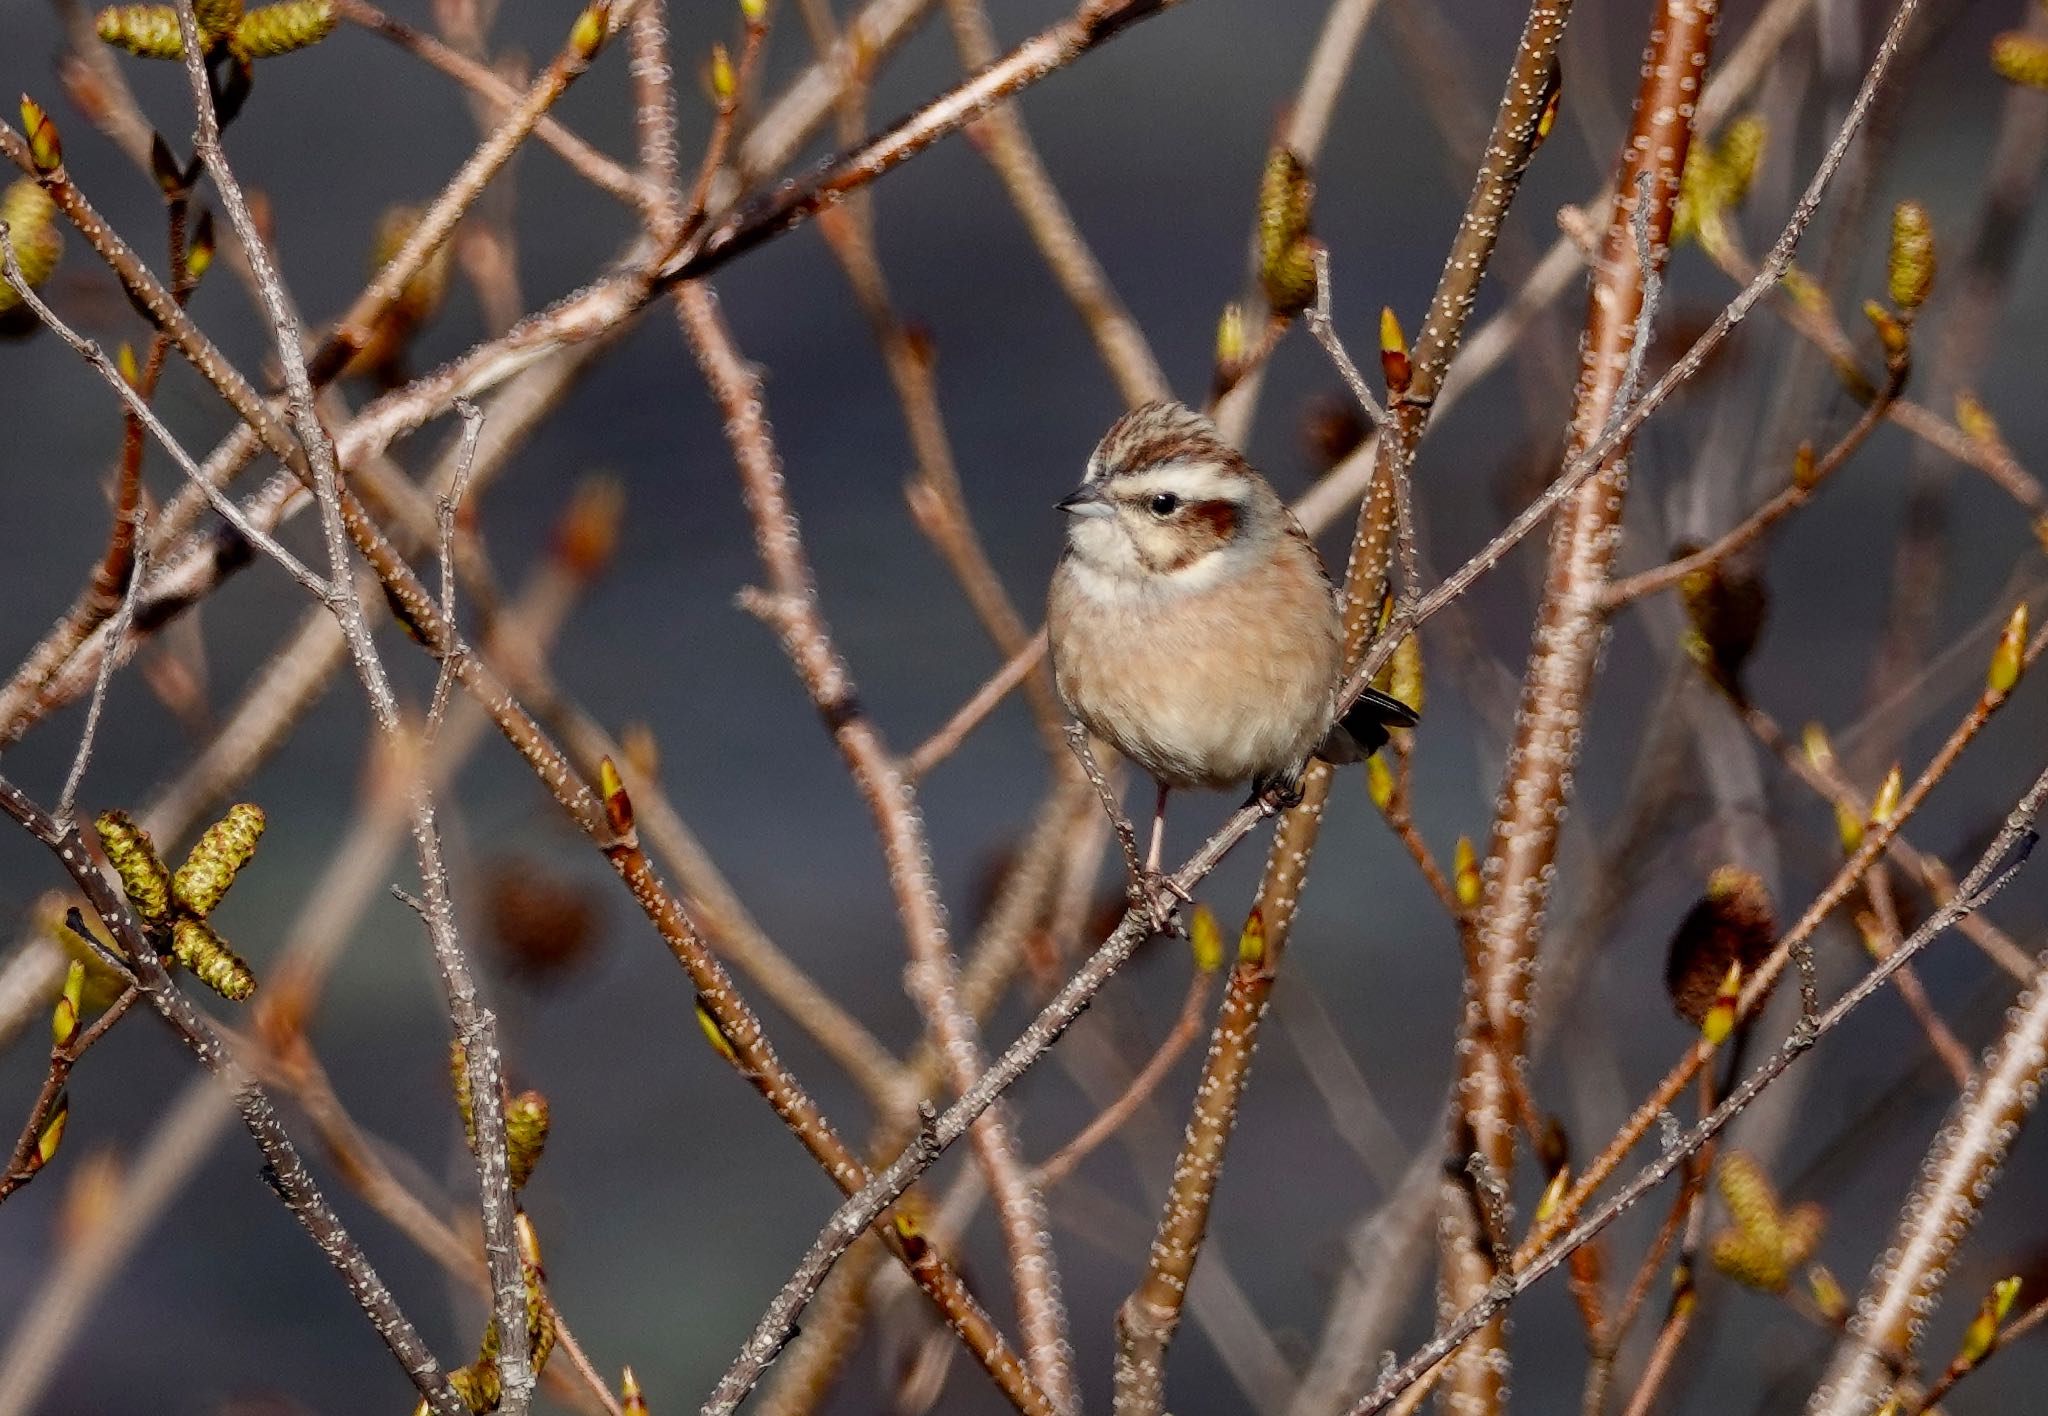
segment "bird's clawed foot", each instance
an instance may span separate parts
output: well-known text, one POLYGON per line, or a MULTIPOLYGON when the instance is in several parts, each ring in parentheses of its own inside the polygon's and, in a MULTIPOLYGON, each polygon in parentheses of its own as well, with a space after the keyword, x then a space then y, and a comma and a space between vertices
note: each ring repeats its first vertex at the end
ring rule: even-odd
POLYGON ((1299 804, 1303 798, 1299 777, 1291 779, 1267 779, 1256 782, 1246 804, 1257 808, 1263 817, 1270 818, 1299 804))
POLYGON ((1133 909, 1138 910, 1156 935, 1179 934, 1185 932, 1177 915, 1182 902, 1193 904, 1193 897, 1168 874, 1157 870, 1141 870, 1131 875, 1127 891, 1127 897, 1133 909))

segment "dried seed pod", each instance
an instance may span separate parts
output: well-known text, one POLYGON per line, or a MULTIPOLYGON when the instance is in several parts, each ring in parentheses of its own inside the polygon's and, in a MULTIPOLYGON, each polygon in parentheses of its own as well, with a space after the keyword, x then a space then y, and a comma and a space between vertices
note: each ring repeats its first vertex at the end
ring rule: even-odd
POLYGON ((1759 875, 1730 865, 1713 872, 1702 897, 1690 908, 1672 937, 1667 958, 1666 987, 1677 1014, 1696 1028, 1703 1026, 1732 967, 1740 969, 1740 977, 1755 973, 1769 955, 1778 933, 1770 894, 1759 875))
POLYGON ((251 803, 237 803, 220 820, 208 827, 173 877, 172 888, 178 904, 202 919, 216 908, 238 874, 252 859, 267 821, 262 810, 251 803))
POLYGON ((1303 446, 1312 471, 1319 475, 1332 469, 1349 457, 1361 447, 1372 430, 1351 399, 1325 396, 1315 400, 1305 415, 1302 432, 1303 446))
POLYGON ((168 924, 172 906, 173 878, 159 857, 149 837, 124 811, 105 811, 96 818, 95 827, 104 850, 139 917, 150 928, 160 928, 168 924))
MULTIPOLYGON (((1689 623, 1688 650, 1721 689, 1739 702, 1745 695, 1743 672, 1760 638, 1769 611, 1769 595, 1759 577, 1718 562, 1685 575, 1679 583, 1680 598, 1689 623)), ((1699 547, 1683 541, 1672 549, 1675 558, 1693 554, 1699 547)))
POLYGON ((122 4, 101 9, 96 18, 96 32, 102 40, 139 57, 176 61, 182 58, 183 46, 175 9, 165 4, 122 4))
POLYGON ((585 883, 547 869, 539 861, 521 856, 497 860, 489 868, 483 893, 489 940, 502 967, 509 974, 534 985, 555 984, 590 962, 599 941, 602 912, 599 900, 585 883))
POLYGON ((1316 298, 1315 247, 1308 234, 1314 187, 1307 164, 1286 146, 1276 146, 1270 154, 1261 181, 1258 205, 1258 273, 1261 286, 1274 313, 1281 316, 1292 316, 1307 308, 1316 298))
POLYGON ((617 545, 625 501, 622 482, 611 476, 591 476, 579 483, 553 535, 553 551, 574 576, 584 580, 594 579, 609 564, 617 545))
POLYGON ((231 1001, 245 1000, 256 990, 256 979, 250 968, 204 920, 181 914, 172 926, 172 952, 177 961, 218 994, 231 1001))
POLYGON ((337 18, 331 0, 287 0, 247 12, 233 28, 232 52, 245 59, 259 59, 273 57, 305 48, 326 37, 334 29, 337 18))

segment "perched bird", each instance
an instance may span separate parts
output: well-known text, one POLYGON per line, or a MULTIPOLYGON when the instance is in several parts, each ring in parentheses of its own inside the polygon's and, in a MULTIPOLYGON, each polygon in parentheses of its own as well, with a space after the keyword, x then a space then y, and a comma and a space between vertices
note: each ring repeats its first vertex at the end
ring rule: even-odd
POLYGON ((1340 722, 1333 722, 1344 662, 1344 634, 1335 594, 1312 543, 1274 489, 1203 417, 1176 402, 1141 405, 1114 424, 1091 455, 1082 485, 1057 505, 1070 514, 1065 551, 1051 581, 1047 621, 1056 686, 1065 705, 1083 725, 1153 776, 1159 788, 1147 872, 1159 871, 1166 800, 1171 789, 1293 789, 1311 754, 1337 764, 1361 760, 1386 742, 1390 726, 1413 726, 1418 717, 1406 704, 1369 688, 1340 722))

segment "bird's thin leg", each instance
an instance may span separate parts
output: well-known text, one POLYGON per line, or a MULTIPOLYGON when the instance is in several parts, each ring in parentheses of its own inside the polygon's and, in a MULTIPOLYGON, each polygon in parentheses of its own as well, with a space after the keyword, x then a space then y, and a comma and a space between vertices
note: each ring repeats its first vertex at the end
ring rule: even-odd
POLYGON ((1170 788, 1162 783, 1158 785, 1153 826, 1145 868, 1146 876, 1156 876, 1162 867, 1164 832, 1166 809, 1170 788))

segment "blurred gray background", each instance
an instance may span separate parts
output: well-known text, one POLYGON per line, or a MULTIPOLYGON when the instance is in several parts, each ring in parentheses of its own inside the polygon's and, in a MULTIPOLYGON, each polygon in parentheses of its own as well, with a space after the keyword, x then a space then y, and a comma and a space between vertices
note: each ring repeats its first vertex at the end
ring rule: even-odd
MULTIPOLYGON (((671 320, 659 306, 590 375, 484 500, 480 526, 509 580, 537 558, 574 480, 597 469, 622 479, 629 509, 615 566, 577 607, 554 664, 608 727, 644 720, 660 741, 664 784, 770 934, 895 1048, 915 1042, 899 933, 866 812, 775 642, 733 599, 760 575, 716 413, 671 320)), ((546 1243, 551 1290, 601 1368, 636 1367, 656 1413, 694 1409, 834 1202, 826 1179, 698 1036, 686 983, 656 937, 510 751, 490 740, 443 803, 472 940, 489 871, 509 860, 584 884, 603 908, 594 958, 548 990, 493 976, 515 1081, 552 1098, 555 1134, 528 1201, 546 1243)), ((1455 934, 1354 782, 1338 792, 1277 1005, 1326 1011, 1400 1141, 1369 1165, 1341 1141, 1293 1046, 1268 1038, 1218 1202, 1214 1244, 1284 1355, 1305 1359, 1342 1266, 1342 1236, 1414 1154, 1437 1149, 1461 983, 1455 934)), ((1218 309, 1241 291, 1258 168, 1324 15, 1309 0, 1187 0, 1026 94, 1021 108, 1079 223, 1185 399, 1205 394, 1218 309)), ((831 623, 884 732, 908 749, 980 683, 998 659, 902 504, 911 455, 867 326, 815 231, 796 231, 716 278, 742 349, 759 364, 831 623)), ((258 1178, 256 1152, 235 1131, 99 1299, 38 1410, 402 1412, 414 1398, 342 1287, 258 1178)), ((993 558, 1019 603, 1035 609, 1061 535, 1054 510, 1119 401, 986 164, 956 136, 875 188, 878 243, 902 312, 928 329, 962 478, 993 558)), ((430 196, 475 140, 462 94, 395 47, 346 28, 310 52, 267 63, 228 145, 244 181, 269 194, 283 268, 310 320, 337 313, 359 286, 374 220, 388 203, 430 196)), ((1318 172, 1341 331, 1366 355, 1382 303, 1417 327, 1466 188, 1424 106, 1444 92, 1403 64, 1388 3, 1367 35, 1318 172)), ((1912 449, 1888 428, 1769 547, 1773 616, 1749 682, 1780 722, 1825 721, 1854 764, 1912 449)), ((1830 1203, 1824 1259, 1853 1292, 1881 1244, 1952 1089, 1889 994, 1807 1060, 1798 1109, 1769 1123, 1774 1173, 1794 1197, 1830 1203)), ((12 666, 72 597, 102 545, 118 423, 109 391, 52 338, 0 344, 0 663, 12 666)), ((1733 510, 1779 482, 1798 436, 1832 437, 1853 410, 1779 322, 1759 314, 1701 387, 1641 440, 1627 563, 1644 566, 1684 529, 1696 477, 1733 510), (1788 432, 1772 415, 1787 396, 1809 406, 1788 432)), ((390 901, 359 931, 310 1032, 356 1117, 459 1195, 464 1161, 444 1078, 445 1020, 417 921, 390 901)), ((1922 197, 1958 262, 2005 92, 1983 60, 1990 34, 2025 20, 2026 0, 1935 7, 1887 128, 1886 169, 1846 238, 1835 294, 1846 319, 1880 286, 1883 215, 1897 196, 1922 197)), ((1713 832, 1675 835, 1562 1014, 1575 1040, 1536 1071, 1538 1090, 1593 1148, 1689 1039, 1660 989, 1664 942, 1721 850, 1713 832)), ((1417 472, 1428 557, 1442 570, 1481 544, 1554 466, 1582 297, 1577 283, 1511 363, 1430 435, 1417 472)), ((221 918, 259 970, 355 811, 365 765, 361 695, 345 681, 244 793, 272 816, 263 851, 221 918)), ((1887 718, 1912 769, 1974 696, 1992 623, 2039 577, 2041 556, 2008 498, 1965 469, 1950 484, 1935 648, 1962 645, 1887 718)), ((194 1066, 161 1027, 138 1017, 79 1068, 64 1156, 0 1213, 0 1334, 11 1332, 39 1290, 67 1168, 98 1147, 128 1148, 187 1083, 194 1066)), ((1593 192, 1618 144, 1648 9, 1640 0, 1581 0, 1568 47, 1562 116, 1520 196, 1499 271, 1512 280, 1553 237, 1555 208, 1593 192)), ((1056 1232, 1089 1400, 1105 1405, 1113 1308, 1133 1283, 1170 1154, 1157 1145, 1098 1151, 1056 1232)), ((950 905, 964 931, 983 875, 1026 826, 1046 770, 1028 715, 1014 701, 930 779, 923 797, 950 905)), ((1667 1411, 1794 1411, 1817 1376, 1828 1339, 1780 1305, 1712 1278, 1667 1411)), ((1840 62, 1804 27, 1761 101, 1805 100, 1774 140, 1743 225, 1767 245, 1889 12, 1855 0, 1821 0, 1840 62)), ((157 194, 60 96, 53 14, 36 0, 0 0, 0 93, 35 92, 59 118, 75 179, 146 252, 158 248, 157 194)), ((1457 677, 1437 652, 1417 758, 1419 823, 1439 852, 1485 829, 1503 744, 1476 703, 1485 668, 1457 677)), ((626 216, 539 148, 515 166, 520 278, 531 306, 583 284, 630 234, 626 216)), ((1641 614, 1620 621, 1595 709, 1575 820, 1604 834, 1664 680, 1677 620, 1641 614)), ((1980 394, 2025 463, 2048 447, 2048 291, 2039 229, 2028 225, 1980 394)), ((2030 1133, 1962 1261, 1928 1350, 1937 1365, 1993 1277, 2048 1271, 2048 1143, 2030 1133)), ((1916 840, 1962 865, 2048 750, 2038 690, 1998 720, 1928 806, 1916 840)), ((131 673, 116 683, 85 806, 131 805, 181 766, 194 742, 131 673)), ((203 608, 210 699, 223 706, 301 610, 296 586, 258 565, 203 608)), ((481 1308, 335 1182, 337 1203, 438 1351, 462 1360, 481 1308)), ((1304 416, 1341 386, 1299 332, 1278 355, 1250 451, 1288 494, 1309 483, 1304 416)), ((1576 1410, 1583 1337, 1558 1282, 1515 1309, 1517 1410, 1576 1410)), ((1179 1006, 1188 964, 1179 947, 1148 950, 1080 1025, 1143 1057, 1179 1006)), ((1761 759, 1788 917, 1837 863, 1828 811, 1761 759)), ((1473 595, 1467 621, 1481 655, 1519 676, 1541 548, 1523 548, 1473 595)), ((2011 986, 1955 937, 1922 970, 1937 1001, 1972 1048, 1992 1037, 2011 986)), ((880 74, 872 112, 886 120, 958 79, 951 38, 934 18, 880 74)), ((1172 1399, 1181 1416, 1258 1409, 1193 1322, 1175 1345, 1172 1399)), ((75 239, 51 298, 96 338, 141 340, 141 324, 75 239)), ((1516 5, 1440 7, 1489 113, 1521 19, 1516 5)), ((709 123, 694 69, 737 24, 726 2, 674 6, 688 165, 709 123)), ((631 152, 622 44, 558 108, 564 120, 612 153, 631 152)), ((1027 1151, 1047 1154, 1093 1113, 1056 1061, 1016 1093, 1027 1151)), ((1955 1411, 2036 1410, 2048 1355, 2023 1346, 1965 1384, 1955 1411)), ((0 920, 11 938, 56 870, 38 846, 0 831, 0 920)), ((219 273, 194 302, 197 319, 252 370, 264 343, 241 288, 219 273)), ((5 754, 7 775, 54 799, 81 716, 68 712, 5 754)), ((1732 289, 1694 250, 1675 261, 1663 328, 1695 330, 1732 289)), ((849 1136, 866 1132, 862 1101, 791 1027, 770 1030, 849 1136)), ((576 10, 560 0, 515 0, 496 26, 499 47, 549 54, 576 10)), ((229 426, 211 392, 174 367, 159 404, 197 448, 229 426)), ((182 153, 190 143, 182 74, 124 58, 151 114, 182 153)), ((0 1116, 10 1138, 42 1068, 40 1025, 0 1059, 0 1116)), ((476 305, 462 284, 413 360, 426 368, 478 337, 476 305)), ((2025 946, 2042 945, 2048 894, 2037 866, 1995 910, 2025 946)), ((889 1358, 870 1342, 832 1410, 884 1410, 889 1358)), ((1227 920, 1242 914, 1260 857, 1245 849, 1201 891, 1227 920)), ((969 1239, 968 1268, 1007 1319, 999 1242, 984 1217, 969 1239)), ((992 18, 1007 45, 1065 13, 1057 0, 996 0, 992 18)), ((778 4, 767 93, 809 56, 794 10, 778 4)), ((1169 844, 1185 854, 1234 802, 1177 802, 1169 844)), ((939 1410, 999 1410, 981 1375, 958 1365, 939 1410)), ((1146 1137, 1173 1138, 1193 1080, 1184 1063, 1146 1137)), ((1840 923, 1820 943, 1833 976, 1863 957, 1840 923)), ((394 450, 418 468, 446 445, 445 421, 394 450)), ((388 652, 422 702, 431 675, 388 631, 388 652)), ((1609 1262, 1627 1273, 1653 1219, 1623 1226, 1609 1262)), ((1431 1302, 1418 1294, 1398 1345, 1426 1337, 1431 1302)), ((1586 888, 1568 856, 1555 930, 1586 888)), ((988 1030, 1000 1047, 1028 1015, 1014 999, 988 1030)), ((152 453, 149 486, 168 493, 173 472, 152 453)), ((420 0, 392 0, 393 13, 429 25, 420 0)), ((1756 10, 1732 4, 1725 42, 1756 10)))

